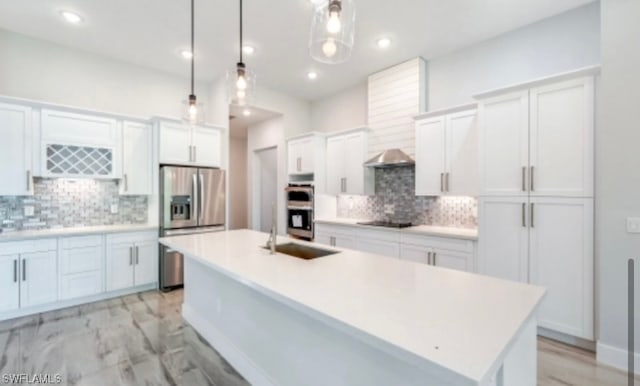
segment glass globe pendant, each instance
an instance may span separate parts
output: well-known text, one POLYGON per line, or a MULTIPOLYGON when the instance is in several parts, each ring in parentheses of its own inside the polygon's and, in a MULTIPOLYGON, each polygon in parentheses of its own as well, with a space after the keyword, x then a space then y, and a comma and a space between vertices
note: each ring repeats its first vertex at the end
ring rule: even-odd
POLYGON ((354 0, 326 0, 318 3, 315 8, 312 22, 309 46, 310 54, 314 60, 324 63, 331 64, 335 64, 344 62, 350 58, 354 46, 355 28, 355 20, 356 12, 354 0))
POLYGON ((254 99, 255 95, 256 79, 255 74, 247 68, 243 60, 243 0, 240 0, 240 36, 239 47, 240 57, 239 61, 234 68, 228 71, 226 76, 227 90, 229 101, 232 104, 242 106, 247 106, 255 103, 254 99))

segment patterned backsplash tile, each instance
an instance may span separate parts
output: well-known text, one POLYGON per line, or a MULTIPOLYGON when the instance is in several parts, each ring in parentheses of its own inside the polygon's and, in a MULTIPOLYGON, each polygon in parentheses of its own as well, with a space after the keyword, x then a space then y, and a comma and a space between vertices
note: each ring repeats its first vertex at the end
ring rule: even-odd
POLYGON ((337 202, 337 217, 377 220, 390 220, 406 222, 417 224, 471 228, 477 228, 477 197, 435 197, 415 196, 414 190, 415 180, 415 167, 400 167, 399 168, 377 169, 375 173, 375 196, 339 196, 337 202))
POLYGON ((103 225, 134 224, 146 223, 148 216, 148 205, 146 196, 119 196, 117 182, 113 180, 77 179, 34 179, 34 196, 0 196, 0 228, 6 231, 28 229, 39 229, 57 227, 92 226, 103 225), (113 204, 118 204, 118 214, 112 214, 110 210, 113 204), (33 215, 25 215, 25 207, 33 207, 33 215))

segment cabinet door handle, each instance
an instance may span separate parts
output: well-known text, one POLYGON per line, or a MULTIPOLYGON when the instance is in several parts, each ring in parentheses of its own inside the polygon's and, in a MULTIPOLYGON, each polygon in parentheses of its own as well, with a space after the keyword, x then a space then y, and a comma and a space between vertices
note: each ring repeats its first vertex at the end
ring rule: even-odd
POLYGON ((127 192, 128 190, 128 179, 127 174, 124 174, 123 179, 124 179, 123 183, 124 181, 124 191, 127 192))
POLYGON ((17 283, 18 281, 18 261, 16 258, 13 263, 14 263, 14 267, 13 265, 14 271, 14 283, 17 283))
POLYGON ((445 175, 445 191, 448 192, 449 192, 449 187, 450 173, 447 172, 445 175))
POLYGON ((301 157, 298 157, 297 160, 297 171, 299 171, 300 173, 301 169, 301 157))
POLYGON ((192 147, 193 146, 189 145, 189 162, 192 162, 192 147))
POLYGON ((431 261, 432 257, 430 256, 432 256, 432 252, 428 252, 427 257, 428 257, 427 261, 428 259, 427 264, 430 265, 431 265, 431 261))
POLYGON ((30 191, 31 187, 31 174, 30 170, 27 170, 26 173, 26 190, 29 191, 30 191))
POLYGON ((521 188, 523 192, 526 192, 526 166, 523 166, 522 169, 522 183, 521 181, 522 186, 521 188))
POLYGON ((24 258, 22 261, 22 281, 26 281, 26 261, 24 258))
POLYGON ((534 174, 535 168, 536 167, 532 166, 530 168, 530 191, 535 191, 535 179, 534 174))
POLYGON ((443 192, 444 192, 444 173, 441 173, 440 178, 440 191, 443 192))
POLYGON ((139 265, 139 247, 137 246, 135 246, 135 264, 138 265, 139 265))
POLYGON ((133 247, 130 247, 129 250, 129 265, 132 266, 133 264, 133 247))
POLYGON ((530 224, 531 228, 534 228, 535 226, 535 219, 534 215, 535 211, 535 203, 531 203, 530 206, 530 224))
POLYGON ((437 256, 436 252, 433 252, 432 257, 432 265, 437 266, 437 256))
POLYGON ((348 189, 348 180, 346 176, 344 179, 344 192, 346 193, 348 189))
POLYGON ((197 162, 197 148, 194 144, 193 149, 193 162, 197 162))
POLYGON ((527 205, 526 203, 522 203, 522 227, 525 227, 526 229, 526 205, 527 205))

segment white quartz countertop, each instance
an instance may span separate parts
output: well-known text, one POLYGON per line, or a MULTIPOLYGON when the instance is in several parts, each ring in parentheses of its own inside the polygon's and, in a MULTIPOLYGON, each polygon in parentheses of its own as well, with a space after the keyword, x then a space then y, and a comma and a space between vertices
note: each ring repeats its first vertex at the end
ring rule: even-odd
POLYGON ((404 228, 393 228, 379 227, 357 224, 360 222, 365 222, 370 220, 362 220, 343 218, 323 218, 319 219, 315 219, 314 222, 320 224, 338 225, 349 226, 368 229, 373 229, 389 231, 415 233, 433 236, 472 240, 476 241, 478 237, 478 233, 477 229, 450 227, 439 226, 421 225, 404 228))
POLYGON ((83 227, 52 228, 33 230, 25 230, 4 232, 0 233, 0 242, 7 241, 15 241, 53 237, 79 236, 84 235, 99 234, 129 232, 157 230, 158 226, 143 224, 126 224, 124 225, 87 226, 83 227))
MULTIPOLYGON (((477 384, 486 381, 500 366, 506 353, 526 323, 534 314, 544 294, 544 288, 355 251, 330 247, 340 253, 312 260, 304 260, 281 254, 270 255, 263 247, 269 234, 246 230, 238 230, 207 234, 176 236, 160 239, 161 243, 255 290, 350 334, 372 345, 416 364, 456 374, 463 384, 477 384)), ((278 236, 278 244, 294 240, 278 236)), ((308 244, 297 239, 295 243, 308 244)))

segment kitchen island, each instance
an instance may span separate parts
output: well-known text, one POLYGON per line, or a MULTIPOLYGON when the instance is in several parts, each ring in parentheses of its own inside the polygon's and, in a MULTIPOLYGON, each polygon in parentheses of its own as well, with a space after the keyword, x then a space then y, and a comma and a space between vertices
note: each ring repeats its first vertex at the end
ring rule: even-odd
MULTIPOLYGON (((269 234, 246 230, 232 231, 165 238, 160 243, 185 254, 185 280, 183 317, 253 385, 536 385, 536 310, 544 294, 543 288, 508 281, 333 247, 339 253, 311 260, 305 260, 279 253, 272 256, 264 247, 269 234)), ((279 244, 293 241, 279 236, 279 244)), ((300 244, 316 244, 294 241, 300 244)))

